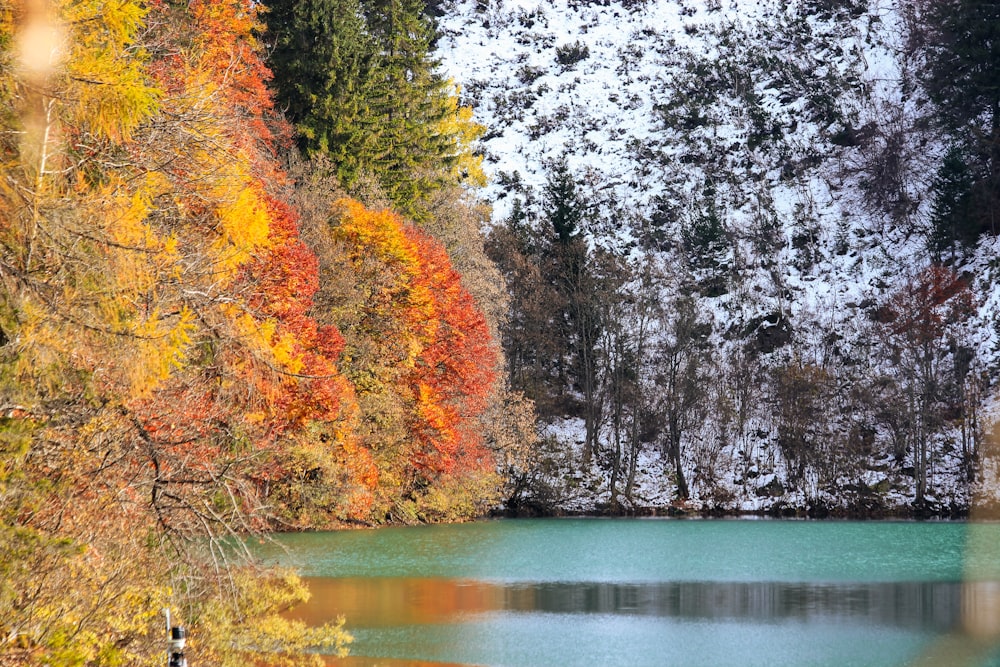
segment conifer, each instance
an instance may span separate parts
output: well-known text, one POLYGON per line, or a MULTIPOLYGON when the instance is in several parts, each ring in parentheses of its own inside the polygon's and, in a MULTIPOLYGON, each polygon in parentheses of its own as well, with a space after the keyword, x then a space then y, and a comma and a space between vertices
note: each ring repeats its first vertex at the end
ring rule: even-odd
POLYGON ((478 174, 455 168, 468 151, 468 145, 480 135, 466 110, 457 107, 454 88, 437 71, 438 63, 431 55, 437 33, 420 0, 275 0, 267 19, 274 51, 270 62, 275 72, 278 102, 300 133, 300 146, 307 155, 324 154, 333 160, 339 181, 350 190, 364 175, 371 175, 400 212, 422 219, 423 202, 429 194, 446 183, 477 178, 478 174))
POLYGON ((970 154, 976 156, 984 175, 976 182, 977 197, 984 228, 997 234, 1000 211, 1000 3, 977 0, 926 0, 924 20, 928 42, 927 67, 925 71, 925 83, 931 99, 940 107, 942 122, 949 129, 973 136, 977 143, 970 154))
POLYGON ((337 177, 349 184, 357 177, 361 158, 375 133, 366 118, 368 114, 363 88, 373 61, 374 46, 367 34, 358 0, 272 0, 266 18, 272 47, 270 64, 276 75, 276 101, 297 130, 300 148, 307 154, 320 153, 329 155, 337 166, 337 177))
POLYGON ((929 241, 930 250, 938 260, 958 243, 974 241, 977 230, 971 208, 972 193, 974 178, 966 162, 964 151, 959 147, 953 146, 945 156, 934 183, 934 198, 931 211, 931 233, 929 241))

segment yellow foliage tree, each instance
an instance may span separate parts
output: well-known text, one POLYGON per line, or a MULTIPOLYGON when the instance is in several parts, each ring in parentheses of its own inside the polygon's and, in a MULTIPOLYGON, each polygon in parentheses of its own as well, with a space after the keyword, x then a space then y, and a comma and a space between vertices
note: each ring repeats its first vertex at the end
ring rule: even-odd
POLYGON ((451 147, 449 157, 443 162, 450 167, 449 180, 454 184, 461 184, 476 187, 485 187, 487 179, 482 167, 483 156, 476 152, 476 142, 485 134, 486 128, 473 120, 473 108, 459 105, 460 88, 452 83, 450 92, 444 99, 445 112, 436 129, 437 134, 448 138, 451 147))
MULTIPOLYGON (((268 151, 272 138, 264 126, 258 46, 252 37, 258 5, 241 1, 175 3, 85 0, 21 0, 0 6, 0 360, 0 661, 55 665, 161 665, 162 608, 171 607, 192 626, 192 659, 204 664, 241 664, 275 652, 288 664, 315 663, 302 649, 313 644, 342 648, 348 637, 338 625, 312 630, 282 621, 277 611, 303 594, 300 582, 255 568, 223 539, 266 524, 254 473, 261 456, 252 447, 303 425, 278 417, 316 383, 293 374, 319 367, 332 377, 334 346, 324 342, 301 316, 292 326, 286 313, 262 302, 249 277, 261 258, 295 242, 294 227, 276 236, 274 216, 262 178, 279 174, 268 151), (261 400, 252 390, 276 375, 281 390, 261 400)), ((325 385, 322 405, 297 413, 336 422, 342 382, 325 385)))

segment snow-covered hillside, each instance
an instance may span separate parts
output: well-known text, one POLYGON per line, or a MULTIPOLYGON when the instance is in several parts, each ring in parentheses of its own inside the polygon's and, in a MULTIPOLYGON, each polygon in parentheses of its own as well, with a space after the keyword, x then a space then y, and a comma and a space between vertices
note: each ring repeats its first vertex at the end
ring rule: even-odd
MULTIPOLYGON (((544 182, 543 165, 567 151, 571 166, 603 192, 607 200, 638 206, 640 211, 651 216, 660 201, 697 197, 706 178, 731 183, 732 190, 759 191, 761 183, 774 192, 778 211, 786 216, 797 203, 823 206, 842 185, 852 165, 813 173, 819 162, 835 157, 834 143, 886 112, 876 105, 899 106, 900 27, 890 10, 853 16, 845 11, 821 15, 801 4, 767 0, 733 3, 660 0, 621 2, 540 2, 528 0, 465 1, 450 5, 441 23, 442 37, 438 50, 446 73, 462 86, 464 97, 488 129, 484 152, 495 180, 487 191, 500 218, 510 210, 507 194, 519 184, 537 188, 544 182)), ((911 195, 921 191, 921 182, 911 181, 911 195)))
MULTIPOLYGON (((459 84, 487 133, 482 145, 492 182, 483 195, 493 204, 495 221, 508 216, 514 198, 536 199, 545 179, 546 166, 562 155, 606 211, 637 213, 646 225, 662 224, 669 235, 688 212, 702 206, 705 183, 711 183, 731 229, 748 231, 774 221, 786 237, 777 246, 778 279, 792 290, 815 297, 796 301, 836 308, 838 301, 862 301, 867 284, 912 265, 924 244, 901 233, 884 239, 889 214, 864 205, 867 154, 884 149, 876 142, 863 148, 841 146, 862 127, 873 133, 885 114, 915 113, 900 101, 899 31, 891 11, 852 18, 849 14, 807 15, 803 4, 775 0, 723 3, 664 0, 596 3, 493 0, 483 12, 476 1, 455 2, 440 26, 444 35, 438 50, 446 73, 459 84), (882 252, 836 254, 838 240, 854 249, 875 246, 882 252), (821 265, 803 268, 805 254, 814 255, 821 265), (809 249, 802 250, 798 237, 808 237, 809 249)), ((922 197, 939 159, 933 145, 924 145, 907 156, 905 192, 892 194, 909 199, 910 217, 919 220, 927 203, 922 197)), ((619 220, 596 220, 594 234, 629 234, 619 220)))
MULTIPOLYGON (((928 265, 929 193, 946 147, 942 132, 930 121, 931 107, 916 81, 917 56, 908 50, 905 5, 901 0, 603 0, 446 0, 437 55, 488 132, 481 142, 491 183, 482 194, 493 206, 493 223, 499 225, 517 208, 540 214, 543 188, 552 165, 564 157, 592 207, 586 230, 591 242, 630 256, 678 257, 683 236, 698 217, 720 216, 727 248, 713 267, 725 273, 725 288, 701 291, 700 306, 712 322, 715 345, 730 350, 768 327, 787 330, 778 343, 764 345, 760 364, 770 370, 791 364, 842 368, 840 389, 851 386, 860 366, 871 366, 871 375, 895 373, 874 348, 881 309, 928 265)), ((798 482, 796 494, 786 495, 788 464, 771 454, 769 466, 750 452, 776 444, 776 428, 764 405, 735 438, 715 430, 691 438, 722 441, 717 482, 733 496, 721 504, 734 509, 761 509, 762 488, 780 489, 767 497, 800 506, 824 492, 798 482), (763 434, 756 443, 743 429, 763 434)), ((987 377, 996 364, 998 295, 991 287, 998 243, 994 237, 963 257, 954 268, 974 282, 977 313, 949 340, 975 352, 971 372, 987 377)), ((953 423, 935 434, 939 502, 965 504, 955 452, 959 426, 953 423)), ((854 480, 871 488, 892 488, 882 496, 888 506, 904 504, 913 487, 890 470, 895 464, 875 456, 854 480)), ((870 418, 876 441, 896 438, 882 418, 870 418)), ((697 447, 688 447, 688 467, 698 472, 697 447)), ((706 269, 688 268, 694 281, 706 281, 706 269)), ((847 414, 841 422, 864 421, 865 417, 847 414)))

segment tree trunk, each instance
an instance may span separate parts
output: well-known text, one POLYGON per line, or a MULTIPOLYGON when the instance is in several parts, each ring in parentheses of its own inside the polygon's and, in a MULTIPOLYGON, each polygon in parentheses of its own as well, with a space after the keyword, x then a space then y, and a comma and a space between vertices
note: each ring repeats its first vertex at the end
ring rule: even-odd
POLYGON ((675 470, 677 489, 677 495, 680 500, 688 500, 690 496, 687 482, 683 470, 680 454, 680 449, 678 445, 673 459, 675 470))
POLYGON ((618 498, 618 483, 620 478, 621 458, 621 452, 620 441, 617 436, 614 439, 612 467, 610 483, 610 510, 612 514, 616 514, 620 511, 620 506, 618 498))
POLYGON ((669 439, 668 457, 674 469, 678 498, 686 501, 689 497, 689 490, 683 470, 681 451, 681 440, 682 434, 678 421, 676 417, 671 417, 669 421, 668 435, 669 439))
POLYGON ((628 439, 629 451, 629 462, 628 475, 624 494, 630 503, 632 502, 632 494, 634 486, 637 469, 637 462, 640 449, 639 434, 639 420, 638 415, 633 415, 633 419, 628 439))

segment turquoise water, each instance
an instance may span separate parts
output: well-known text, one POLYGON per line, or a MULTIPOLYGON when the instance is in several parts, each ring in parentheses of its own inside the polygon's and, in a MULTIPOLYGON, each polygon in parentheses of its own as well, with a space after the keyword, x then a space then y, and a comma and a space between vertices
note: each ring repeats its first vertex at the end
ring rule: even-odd
POLYGON ((1000 526, 941 522, 861 522, 551 519, 285 535, 261 550, 265 559, 292 565, 309 578, 314 600, 293 613, 313 624, 344 614, 355 640, 348 666, 475 665, 498 667, 706 665, 997 665, 994 639, 1000 637, 1000 526))

